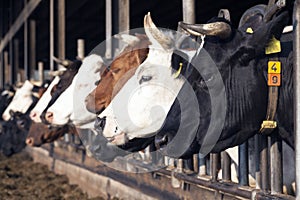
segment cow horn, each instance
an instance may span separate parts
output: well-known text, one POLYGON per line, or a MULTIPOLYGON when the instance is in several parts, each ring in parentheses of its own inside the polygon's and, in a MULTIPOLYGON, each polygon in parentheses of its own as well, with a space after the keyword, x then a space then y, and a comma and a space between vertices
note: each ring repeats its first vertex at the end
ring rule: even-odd
POLYGON ((216 22, 205 24, 189 24, 182 22, 181 21, 179 25, 182 27, 180 28, 182 28, 192 35, 199 36, 204 35, 217 36, 223 39, 225 39, 229 37, 231 33, 231 29, 230 25, 224 22, 216 22))
POLYGON ((171 49, 172 47, 173 42, 172 39, 163 34, 156 26, 153 22, 149 11, 148 13, 144 18, 144 27, 147 35, 152 43, 153 44, 154 44, 156 40, 164 49, 171 49), (151 36, 153 40, 154 38, 154 41, 151 40, 151 36))
POLYGON ((64 66, 65 67, 69 67, 73 62, 69 60, 65 59, 65 60, 60 59, 54 56, 51 58, 57 63, 64 66))

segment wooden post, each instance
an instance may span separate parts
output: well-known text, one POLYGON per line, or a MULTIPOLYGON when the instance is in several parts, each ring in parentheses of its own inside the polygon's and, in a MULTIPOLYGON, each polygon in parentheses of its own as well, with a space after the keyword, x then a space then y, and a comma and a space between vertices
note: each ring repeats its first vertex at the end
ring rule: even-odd
MULTIPOLYGON (((27 18, 24 22, 24 68, 25 76, 25 80, 29 80, 30 76, 29 74, 28 57, 28 23, 27 18)), ((24 4, 26 7, 27 1, 27 0, 24 0, 24 4)))
POLYGON ((39 80, 41 84, 44 82, 44 63, 42 62, 38 62, 38 66, 39 80))
POLYGON ((119 0, 119 29, 119 33, 122 32, 128 32, 130 28, 130 12, 129 8, 130 2, 129 0, 119 0))
POLYGON ((30 20, 30 51, 29 68, 30 78, 34 78, 34 71, 36 68, 36 22, 34 20, 30 20))
MULTIPOLYGON (((9 70, 10 72, 9 77, 10 75, 9 79, 9 83, 12 84, 13 84, 14 79, 13 74, 14 70, 13 72, 14 60, 14 56, 13 52, 14 54, 13 44, 13 40, 11 37, 11 40, 9 42, 9 64, 11 68, 9 70)), ((9 23, 10 27, 12 26, 13 22, 14 8, 13 4, 14 2, 12 1, 8 1, 10 2, 9 5, 10 6, 9 11, 9 23)))
POLYGON ((85 55, 85 41, 82 39, 78 39, 77 42, 77 57, 81 59, 84 59, 85 55))
POLYGON ((14 59, 13 74, 13 80, 16 81, 17 81, 17 74, 19 70, 19 41, 20 40, 16 39, 14 41, 14 59))
POLYGON ((106 49, 105 56, 107 59, 111 59, 112 57, 112 38, 111 40, 112 32, 112 0, 106 0, 106 49))
MULTIPOLYGON (((66 26, 65 13, 65 0, 58 0, 58 57, 61 59, 65 59, 65 30, 66 26)), ((61 68, 62 66, 58 67, 61 68)))
POLYGON ((49 28, 50 32, 49 34, 50 36, 50 51, 49 60, 50 70, 53 71, 54 71, 54 64, 53 60, 54 52, 54 0, 50 0, 50 18, 49 16, 50 20, 50 24, 49 22, 50 26, 49 28))
POLYGON ((6 50, 4 53, 4 63, 5 73, 4 77, 5 81, 3 82, 8 83, 12 82, 10 80, 10 69, 9 62, 8 53, 6 50))
POLYGON ((182 0, 183 12, 183 20, 184 22, 194 24, 195 22, 195 0, 182 0))
POLYGON ((3 75, 4 69, 4 61, 3 63, 4 57, 2 50, 0 53, 0 85, 2 89, 3 87, 5 82, 4 81, 4 73, 3 75))

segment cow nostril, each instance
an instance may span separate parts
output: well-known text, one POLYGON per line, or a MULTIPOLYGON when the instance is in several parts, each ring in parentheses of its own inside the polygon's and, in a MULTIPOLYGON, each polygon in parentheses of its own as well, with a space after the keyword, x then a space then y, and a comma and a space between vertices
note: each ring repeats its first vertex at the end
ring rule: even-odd
POLYGON ((26 139, 26 144, 32 146, 33 146, 34 140, 32 137, 26 139))
POLYGON ((168 143, 168 139, 167 135, 165 135, 162 137, 159 136, 155 138, 155 145, 157 149, 159 149, 167 145, 168 143))
POLYGON ((95 121, 95 127, 97 131, 99 128, 103 130, 105 126, 106 122, 106 117, 101 118, 97 117, 95 121))
POLYGON ((45 116, 46 120, 51 123, 53 119, 53 113, 51 112, 47 112, 45 116))

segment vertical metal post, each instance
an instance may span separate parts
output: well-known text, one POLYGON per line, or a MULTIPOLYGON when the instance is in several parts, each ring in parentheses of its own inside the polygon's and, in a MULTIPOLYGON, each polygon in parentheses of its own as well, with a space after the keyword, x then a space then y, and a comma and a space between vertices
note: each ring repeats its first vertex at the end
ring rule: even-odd
POLYGON ((293 46, 294 52, 294 73, 294 99, 295 113, 294 119, 295 141, 295 156, 296 182, 296 200, 300 200, 300 82, 299 84, 300 78, 300 56, 299 58, 300 52, 300 39, 299 41, 300 35, 300 0, 296 0, 294 6, 293 16, 294 34, 293 46))
POLYGON ((221 152, 222 168, 222 179, 225 181, 230 181, 231 179, 231 159, 226 151, 222 151, 224 152, 221 152))
POLYGON ((111 59, 112 57, 112 42, 111 38, 112 34, 112 0, 106 0, 106 49, 105 56, 107 59, 111 59))
POLYGON ((42 62, 38 62, 38 66, 39 80, 41 83, 41 85, 44 81, 44 63, 42 62))
POLYGON ((277 131, 271 135, 271 139, 270 156, 271 176, 271 193, 274 194, 278 193, 282 193, 283 189, 283 179, 282 174, 283 176, 282 169, 282 142, 278 135, 278 133, 277 131))
POLYGON ((6 51, 4 51, 4 71, 5 69, 4 78, 5 79, 4 82, 6 83, 10 83, 10 71, 9 73, 10 69, 9 62, 8 52, 6 51))
POLYGON ((183 159, 178 159, 177 168, 178 172, 182 173, 183 171, 183 159))
POLYGON ((129 11, 130 0, 119 0, 119 32, 128 32, 130 28, 130 9, 129 11))
POLYGON ((269 170, 268 153, 268 141, 267 136, 263 135, 261 135, 260 138, 260 162, 261 180, 261 188, 263 191, 267 191, 270 189, 269 178, 269 170))
POLYGON ((1 50, 0 55, 0 87, 3 88, 4 84, 4 73, 3 75, 4 69, 4 64, 3 60, 4 60, 3 52, 1 50))
POLYGON ((249 184, 249 180, 248 176, 249 172, 248 167, 248 145, 247 141, 241 145, 239 145, 239 165, 238 169, 239 173, 239 184, 243 186, 247 186, 249 184))
MULTIPOLYGON (((13 70, 14 62, 13 64, 14 58, 14 56, 13 51, 14 53, 13 44, 13 39, 11 39, 9 43, 9 63, 11 68, 10 71, 9 83, 12 84, 13 84, 13 70)), ((9 8, 10 6, 9 11, 10 11, 9 14, 9 21, 10 27, 11 27, 13 23, 14 11, 13 1, 9 1, 9 8)))
POLYGON ((77 42, 77 57, 81 59, 84 59, 85 55, 85 41, 82 39, 78 39, 77 42))
POLYGON ((194 24, 195 22, 195 0, 182 0, 183 12, 183 20, 184 22, 194 24))
POLYGON ((198 169, 199 163, 199 159, 198 154, 194 154, 193 157, 193 171, 197 173, 199 172, 199 167, 198 169))
POLYGON ((50 53, 49 58, 50 70, 53 71, 54 71, 54 64, 53 60, 54 52, 54 0, 50 0, 50 24, 49 22, 50 26, 49 28, 50 32, 50 53))
POLYGON ((206 158, 201 156, 202 155, 198 154, 199 160, 199 170, 198 175, 201 176, 206 175, 206 158))
MULTIPOLYGON (((27 19, 24 23, 24 68, 25 76, 25 80, 29 80, 30 77, 29 74, 28 57, 28 23, 27 19)), ((24 0, 24 4, 26 7, 27 1, 27 0, 24 0)))
POLYGON ((34 78, 34 72, 36 68, 36 24, 35 20, 30 20, 30 51, 29 68, 30 78, 34 78))
POLYGON ((211 166, 211 171, 212 181, 217 181, 219 164, 219 154, 215 153, 212 153, 210 154, 211 158, 210 156, 211 163, 210 168, 211 166))
POLYGON ((19 41, 20 40, 16 39, 14 41, 14 61, 13 72, 14 76, 13 74, 13 80, 16 81, 17 81, 17 75, 19 71, 19 41))
POLYGON ((256 189, 261 189, 261 180, 260 163, 260 141, 259 137, 260 137, 259 135, 255 135, 254 137, 255 153, 255 164, 256 162, 255 171, 256 187, 256 189))
MULTIPOLYGON (((58 0, 58 57, 61 59, 65 59, 65 31, 66 27, 65 10, 65 0, 58 0)), ((59 69, 61 67, 60 65, 59 69)))

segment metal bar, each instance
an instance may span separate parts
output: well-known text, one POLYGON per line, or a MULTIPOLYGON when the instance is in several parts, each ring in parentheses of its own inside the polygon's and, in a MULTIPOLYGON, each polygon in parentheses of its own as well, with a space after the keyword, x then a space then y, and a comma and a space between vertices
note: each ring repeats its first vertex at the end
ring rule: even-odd
MULTIPOLYGON (((31 77, 29 77, 29 73, 28 56, 28 23, 27 18, 24 22, 24 64, 25 80, 27 80, 31 77)), ((24 4, 26 7, 27 1, 27 0, 24 0, 24 4)))
POLYGON ((206 175, 206 157, 202 157, 199 153, 198 155, 199 159, 199 170, 198 175, 201 176, 206 175))
POLYGON ((231 159, 228 154, 228 153, 224 151, 222 152, 221 152, 222 168, 222 179, 225 181, 230 181, 231 179, 231 159))
POLYGON ((3 74, 4 70, 4 60, 3 62, 4 57, 3 52, 0 52, 0 85, 2 89, 4 85, 4 72, 3 74))
POLYGON ((261 140, 260 145, 260 162, 261 180, 261 188, 263 191, 267 191, 270 190, 269 177, 269 173, 268 168, 269 170, 268 157, 268 143, 267 136, 263 135, 261 135, 260 140, 261 140))
POLYGON ((29 64, 29 70, 28 70, 30 74, 30 78, 34 78, 34 72, 36 68, 36 22, 34 20, 30 20, 29 25, 30 23, 30 45, 29 47, 30 51, 29 64))
POLYGON ((25 6, 21 13, 20 13, 18 17, 14 23, 1 41, 0 44, 0 51, 1 53, 9 42, 14 36, 25 22, 41 1, 42 0, 32 0, 27 4, 26 0, 25 2, 25 6))
POLYGON ((9 77, 9 69, 10 71, 9 63, 8 52, 6 51, 4 51, 4 71, 5 69, 4 78, 5 80, 4 81, 5 83, 9 83, 10 80, 9 79, 10 75, 9 77))
POLYGON ((129 11, 130 0, 119 0, 119 29, 119 33, 122 32, 128 32, 130 28, 130 9, 129 11))
MULTIPOLYGON (((58 3, 58 57, 61 59, 65 59, 65 39, 66 22, 65 15, 65 0, 59 0, 58 3)), ((60 69, 63 66, 59 66, 60 69)))
POLYGON ((184 22, 194 24, 195 22, 195 0, 182 0, 183 12, 183 20, 184 22))
POLYGON ((239 148, 239 162, 238 166, 239 176, 239 185, 246 186, 250 185, 249 184, 249 177, 248 179, 249 170, 248 165, 249 167, 248 160, 248 145, 247 140, 246 142, 240 145, 239 144, 238 150, 239 148))
POLYGON ((14 63, 13 70, 14 78, 13 76, 14 81, 18 81, 17 79, 17 75, 19 71, 19 41, 18 39, 14 39, 14 63))
POLYGON ((82 39, 78 39, 77 42, 77 57, 80 59, 84 59, 85 55, 85 41, 82 39))
POLYGON ((294 96, 295 100, 294 104, 295 108, 294 120, 295 140, 295 155, 296 183, 296 200, 300 200, 300 82, 299 84, 300 78, 300 56, 299 58, 300 52, 300 39, 299 41, 300 35, 300 0, 296 0, 294 4, 293 18, 294 36, 293 44, 294 54, 294 67, 295 65, 294 72, 294 96))
POLYGON ((211 173, 212 181, 217 181, 219 164, 219 154, 215 153, 212 153, 210 154, 211 158, 211 163, 210 167, 211 169, 211 173))
POLYGON ((278 135, 278 130, 271 135, 270 160, 271 172, 271 193, 273 194, 282 193, 283 191, 283 179, 282 174, 283 176, 282 165, 282 142, 278 135))
POLYGON ((256 162, 255 171, 256 187, 256 189, 261 189, 261 181, 260 164, 260 138, 259 140, 260 135, 255 135, 254 139, 255 151, 255 164, 256 162))
POLYGON ((183 159, 178 159, 177 168, 178 172, 182 173, 183 171, 183 159))
POLYGON ((54 64, 53 60, 54 52, 54 0, 50 0, 50 24, 49 22, 50 26, 49 28, 50 32, 50 53, 49 58, 50 70, 53 71, 54 71, 54 64))
POLYGON ((39 76, 39 80, 41 84, 44 82, 44 63, 42 62, 38 62, 38 68, 39 76))
POLYGON ((105 56, 107 59, 111 59, 112 57, 112 38, 111 40, 112 32, 112 0, 106 0, 106 42, 106 49, 105 56))
MULTIPOLYGON (((10 72, 9 83, 12 84, 13 84, 14 79, 13 75, 14 73, 13 69, 14 63, 14 51, 13 40, 13 36, 12 38, 9 42, 9 58, 10 68, 11 66, 10 72)), ((8 1, 10 2, 9 5, 10 9, 9 7, 9 23, 10 27, 12 26, 13 22, 14 12, 13 1, 8 1)))
POLYGON ((14 64, 13 62, 14 58, 13 51, 13 41, 10 41, 9 44, 9 68, 10 66, 9 73, 9 83, 12 84, 13 84, 13 68, 14 64))
POLYGON ((198 169, 199 163, 199 159, 198 154, 194 154, 193 157, 193 171, 197 173, 199 172, 199 167, 198 169))

